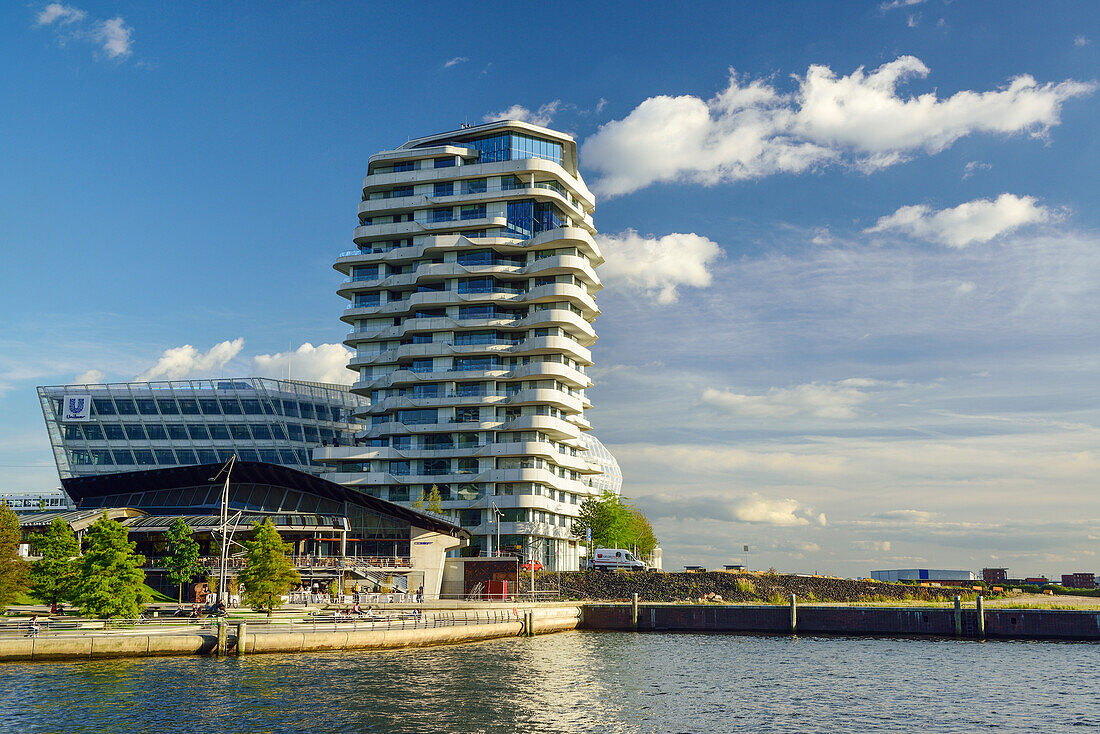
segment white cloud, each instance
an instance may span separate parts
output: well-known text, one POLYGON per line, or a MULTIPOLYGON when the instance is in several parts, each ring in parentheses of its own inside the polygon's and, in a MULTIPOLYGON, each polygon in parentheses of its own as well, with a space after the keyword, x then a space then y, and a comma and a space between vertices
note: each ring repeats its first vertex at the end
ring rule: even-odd
POLYGON ((927 0, 891 0, 880 4, 880 9, 884 11, 923 4, 927 0))
POLYGON ((950 209, 934 210, 926 205, 903 206, 892 214, 879 219, 874 227, 863 230, 869 233, 896 231, 914 238, 938 243, 961 249, 974 242, 983 243, 1022 226, 1051 220, 1053 214, 1049 209, 1037 204, 1034 197, 1003 193, 996 200, 980 199, 964 203, 950 209))
POLYGON ((847 163, 867 172, 903 162, 915 152, 938 153, 966 135, 982 133, 1041 135, 1058 123, 1064 101, 1093 92, 1096 84, 1071 81, 1040 84, 1027 74, 1014 78, 1002 89, 984 92, 962 91, 942 100, 933 92, 907 98, 898 94, 898 86, 911 77, 926 77, 930 70, 916 57, 903 56, 868 73, 861 67, 841 78, 825 65, 810 66, 804 78, 795 77, 798 90, 784 94, 767 80, 742 80, 731 70, 728 87, 707 101, 694 96, 657 96, 644 100, 626 118, 605 123, 583 143, 582 160, 601 174, 594 185, 598 192, 610 196, 628 193, 660 181, 683 181, 711 185, 784 173, 799 173, 831 163, 847 163))
POLYGON ((122 17, 115 18, 98 22, 92 35, 111 59, 128 56, 131 52, 133 29, 126 25, 122 17))
POLYGON ((131 54, 133 41, 133 29, 125 23, 124 19, 120 16, 105 20, 89 19, 86 12, 75 7, 58 3, 50 3, 36 16, 36 25, 41 26, 52 26, 60 44, 65 45, 68 41, 76 40, 94 44, 109 58, 115 60, 123 59, 131 54))
POLYGON ((240 353, 244 345, 244 338, 238 338, 231 341, 220 342, 204 353, 189 344, 164 350, 156 364, 136 376, 133 380, 138 381, 182 379, 190 377, 208 377, 215 371, 220 369, 240 353))
POLYGON ((922 524, 930 522, 936 517, 936 513, 927 511, 909 510, 890 510, 873 514, 872 518, 907 524, 922 524))
POLYGON ((919 13, 915 14, 911 14, 907 16, 907 27, 912 28, 917 27, 919 21, 920 15, 919 13))
POLYGON ((956 289, 956 293, 962 295, 968 294, 974 291, 977 285, 972 281, 963 281, 958 285, 956 289))
POLYGON ((1082 35, 1079 35, 1074 38, 1074 45, 1077 47, 1083 47, 1089 44, 1090 40, 1086 37, 1082 35))
POLYGON ((458 56, 450 59, 444 63, 444 68, 449 68, 462 63, 468 62, 470 58, 462 56, 458 56))
POLYGON ((501 120, 516 120, 542 126, 548 126, 561 105, 561 100, 556 99, 541 106, 537 110, 532 111, 522 105, 516 104, 502 111, 485 115, 482 121, 489 122, 501 120))
POLYGON ((708 267, 723 254, 717 244, 705 237, 691 233, 673 233, 657 238, 640 236, 635 230, 627 230, 617 235, 598 235, 597 240, 606 261, 600 268, 600 276, 609 284, 617 284, 645 293, 661 304, 670 304, 678 299, 678 288, 684 286, 701 288, 711 285, 712 275, 708 267))
POLYGON ((74 384, 99 384, 103 383, 105 377, 105 373, 97 369, 90 369, 76 376, 73 381, 74 384))
POLYGON ((858 550, 881 552, 887 552, 891 550, 891 541, 886 541, 856 540, 851 543, 852 547, 858 550))
POLYGON ((992 168, 991 164, 978 161, 970 161, 965 165, 963 178, 964 180, 972 176, 976 172, 982 170, 989 170, 992 168))
POLYGON ((821 513, 815 516, 810 508, 806 508, 797 500, 789 498, 785 499, 772 499, 754 494, 734 504, 733 516, 736 521, 747 523, 781 526, 801 526, 815 524, 824 526, 827 522, 825 515, 821 513))
POLYGON ((293 352, 257 355, 252 359, 256 375, 285 379, 290 372, 291 378, 308 381, 341 384, 350 384, 355 381, 355 373, 346 368, 353 352, 340 344, 331 343, 314 346, 307 342, 293 352))
POLYGON ((36 19, 37 25, 49 25, 58 20, 61 25, 65 25, 83 20, 86 16, 86 12, 75 7, 58 3, 51 3, 44 8, 38 15, 36 19))
POLYGON ((780 418, 804 415, 830 419, 849 419, 857 417, 856 406, 868 400, 868 395, 857 388, 864 385, 858 380, 848 384, 841 383, 831 384, 809 383, 787 388, 772 388, 762 395, 739 394, 725 389, 706 388, 701 396, 705 403, 724 413, 740 416, 763 418, 780 418))

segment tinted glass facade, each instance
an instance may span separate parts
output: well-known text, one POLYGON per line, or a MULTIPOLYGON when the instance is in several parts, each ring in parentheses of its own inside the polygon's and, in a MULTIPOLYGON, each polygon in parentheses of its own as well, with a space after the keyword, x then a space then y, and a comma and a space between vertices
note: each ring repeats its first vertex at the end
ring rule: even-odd
POLYGON ((340 386, 259 378, 38 387, 38 392, 60 477, 65 478, 225 461, 235 453, 242 461, 261 461, 319 474, 321 469, 311 461, 310 450, 319 445, 347 444, 359 426, 351 413, 368 402, 340 386), (91 403, 86 419, 64 420, 62 402, 66 397, 85 396, 91 403))

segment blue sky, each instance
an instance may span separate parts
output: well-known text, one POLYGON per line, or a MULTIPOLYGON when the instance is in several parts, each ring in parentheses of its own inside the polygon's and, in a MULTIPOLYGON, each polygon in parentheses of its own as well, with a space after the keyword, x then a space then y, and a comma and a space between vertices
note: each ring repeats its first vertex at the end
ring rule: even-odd
POLYGON ((299 377, 330 378, 343 372, 335 253, 348 248, 367 156, 415 137, 506 114, 549 124, 578 138, 583 175, 599 196, 596 218, 606 253, 591 421, 622 463, 628 494, 653 517, 670 565, 732 561, 742 543, 754 546, 753 565, 859 574, 881 567, 1006 565, 1022 574, 1094 569, 1100 539, 1098 370, 1100 215, 1097 211, 1100 13, 1094 3, 903 2, 495 5, 235 4, 205 9, 158 3, 13 3, 0 8, 0 248, 0 488, 41 490, 58 483, 33 389, 95 371, 108 381, 144 376, 283 373, 289 348, 299 377))

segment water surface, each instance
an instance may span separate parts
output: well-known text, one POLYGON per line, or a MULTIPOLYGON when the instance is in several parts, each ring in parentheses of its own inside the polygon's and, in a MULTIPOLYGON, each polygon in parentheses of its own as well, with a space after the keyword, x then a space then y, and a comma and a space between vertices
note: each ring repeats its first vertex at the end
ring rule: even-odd
POLYGON ((0 664, 0 732, 580 732, 1047 732, 1100 730, 1100 647, 1089 643, 1022 642, 575 632, 415 650, 247 656, 243 658, 155 658, 63 663, 0 664))

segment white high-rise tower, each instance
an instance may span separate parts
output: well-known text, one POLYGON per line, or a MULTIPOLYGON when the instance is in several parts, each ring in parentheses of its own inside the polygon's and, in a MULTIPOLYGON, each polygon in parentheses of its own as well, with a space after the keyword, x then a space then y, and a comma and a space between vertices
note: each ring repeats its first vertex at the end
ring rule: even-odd
POLYGON ((360 415, 370 423, 352 445, 318 449, 314 458, 333 466, 326 478, 399 503, 412 502, 438 488, 443 508, 474 534, 473 545, 481 552, 504 550, 540 560, 547 569, 576 569, 581 546, 571 535, 571 525, 585 497, 622 484, 614 460, 588 431, 586 392, 597 308, 593 295, 602 287, 595 269, 603 260, 593 237, 594 198, 578 173, 575 141, 562 133, 517 121, 501 121, 414 140, 371 157, 353 238, 359 249, 341 254, 334 267, 349 276, 338 291, 351 302, 341 318, 353 327, 344 342, 357 351, 348 366, 359 373, 352 391, 371 398, 370 407, 360 415))

